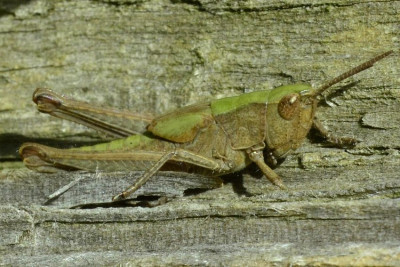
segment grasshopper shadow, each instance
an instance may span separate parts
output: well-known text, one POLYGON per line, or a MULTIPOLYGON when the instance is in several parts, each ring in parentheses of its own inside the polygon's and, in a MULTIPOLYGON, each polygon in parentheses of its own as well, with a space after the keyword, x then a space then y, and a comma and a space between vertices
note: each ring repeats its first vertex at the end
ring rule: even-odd
POLYGON ((83 141, 67 140, 63 140, 61 143, 60 140, 56 138, 32 138, 17 134, 0 134, 0 158, 14 158, 19 160, 20 156, 19 157, 18 150, 20 146, 24 143, 29 142, 35 142, 43 144, 49 146, 60 148, 67 148, 84 146, 93 145, 104 142, 104 140, 83 141))
MULTIPOLYGON (((225 184, 231 184, 233 190, 237 195, 249 197, 253 195, 248 191, 244 185, 244 179, 243 174, 246 172, 237 172, 235 173, 229 174, 222 176, 218 177, 222 179, 224 185, 225 184)), ((188 189, 184 191, 184 196, 194 196, 213 189, 203 188, 194 188, 192 189, 188 189)), ((261 172, 257 173, 257 177, 253 175, 251 175, 258 179, 263 176, 261 172)), ((254 169, 258 168, 254 164, 254 169)))
MULTIPOLYGON (((246 172, 239 172, 221 177, 224 182, 224 184, 231 184, 232 186, 233 191, 238 195, 241 196, 251 197, 252 195, 247 189, 244 185, 244 179, 243 174, 246 172)), ((258 176, 257 179, 259 179, 258 176)))
POLYGON ((32 1, 33 0, 18 0, 20 1, 12 0, 0 0, 0 17, 8 15, 14 15, 15 10, 18 9, 19 6, 28 4, 28 3, 32 1))
POLYGON ((359 81, 355 81, 343 86, 342 86, 334 91, 327 94, 324 98, 325 101, 319 101, 321 102, 317 105, 320 106, 332 106, 328 103, 330 102, 332 102, 334 103, 333 99, 337 97, 343 96, 343 94, 347 91, 351 89, 355 86, 361 82, 359 81))
POLYGON ((164 204, 171 200, 164 196, 138 196, 138 197, 121 201, 112 202, 98 203, 90 203, 73 206, 69 209, 85 209, 106 208, 131 208, 138 207, 147 208, 151 208, 163 205, 164 204))
MULTIPOLYGON (((255 163, 251 163, 247 168, 242 171, 235 173, 227 175, 220 177, 224 180, 224 184, 231 184, 234 192, 238 195, 242 196, 250 197, 254 195, 247 190, 247 189, 244 185, 244 174, 250 175, 253 178, 260 180, 265 179, 264 175, 260 170, 255 163)), ((275 166, 269 166, 273 169, 277 168, 278 167, 283 163, 285 159, 280 159, 275 166)))

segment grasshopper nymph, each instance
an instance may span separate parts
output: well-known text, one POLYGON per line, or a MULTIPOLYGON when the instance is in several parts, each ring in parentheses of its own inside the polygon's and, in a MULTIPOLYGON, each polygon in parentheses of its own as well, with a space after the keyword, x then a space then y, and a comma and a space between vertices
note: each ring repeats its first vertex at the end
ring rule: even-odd
POLYGON ((218 176, 239 171, 254 162, 268 179, 277 186, 284 188, 281 178, 265 162, 264 154, 268 162, 275 162, 292 152, 299 147, 312 127, 316 129, 330 142, 340 145, 351 145, 356 141, 350 138, 338 138, 331 136, 315 117, 318 102, 322 92, 333 85, 372 66, 376 62, 390 55, 393 51, 388 51, 369 60, 329 81, 320 87, 315 89, 306 84, 284 85, 271 90, 264 90, 216 100, 206 103, 187 106, 154 118, 149 115, 138 115, 127 112, 104 108, 96 108, 84 103, 62 97, 46 89, 37 89, 33 95, 33 101, 37 104, 39 111, 61 118, 72 120, 120 138, 111 142, 77 148, 59 149, 33 143, 24 143, 18 151, 27 167, 42 172, 54 172, 60 169, 76 169, 92 171, 131 171, 140 170, 145 172, 133 185, 121 193, 113 197, 113 201, 125 199, 139 188, 159 170, 174 170, 192 172, 208 175, 218 176), (126 127, 127 123, 132 124, 130 128, 126 127))

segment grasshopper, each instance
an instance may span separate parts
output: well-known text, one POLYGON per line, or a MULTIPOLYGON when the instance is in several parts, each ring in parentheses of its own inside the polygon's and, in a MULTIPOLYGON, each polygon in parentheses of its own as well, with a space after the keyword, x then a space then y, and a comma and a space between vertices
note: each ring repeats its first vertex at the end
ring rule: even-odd
POLYGON ((378 61, 390 55, 393 51, 388 51, 369 60, 327 82, 320 87, 315 89, 307 84, 298 84, 281 86, 271 90, 263 90, 187 106, 157 117, 149 115, 140 115, 109 108, 99 108, 58 95, 47 89, 36 89, 33 95, 33 100, 37 105, 39 111, 61 118, 68 119, 107 133, 119 138, 110 142, 76 148, 59 149, 35 143, 24 143, 19 150, 26 167, 41 172, 54 172, 60 169, 96 171, 144 171, 143 175, 137 179, 133 185, 111 199, 114 201, 123 200, 142 186, 159 170, 194 172, 205 175, 219 176, 239 171, 254 162, 271 183, 281 188, 285 188, 283 182, 273 169, 278 162, 300 146, 312 127, 319 131, 328 141, 339 146, 354 145, 356 140, 349 138, 340 138, 332 136, 315 117, 318 102, 322 92, 333 85, 372 66, 378 61))

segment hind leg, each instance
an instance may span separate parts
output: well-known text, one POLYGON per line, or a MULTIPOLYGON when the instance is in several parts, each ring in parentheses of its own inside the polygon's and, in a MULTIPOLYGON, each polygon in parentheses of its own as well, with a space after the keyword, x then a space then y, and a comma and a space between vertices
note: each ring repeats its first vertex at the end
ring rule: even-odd
POLYGON ((113 197, 111 201, 117 201, 126 199, 130 195, 136 191, 152 177, 165 163, 171 160, 179 162, 183 162, 188 163, 214 171, 219 172, 224 172, 228 171, 233 168, 227 164, 222 160, 214 159, 203 156, 187 150, 181 149, 176 149, 178 150, 171 151, 164 154, 158 161, 154 163, 152 167, 145 172, 133 185, 129 187, 119 194, 113 197))

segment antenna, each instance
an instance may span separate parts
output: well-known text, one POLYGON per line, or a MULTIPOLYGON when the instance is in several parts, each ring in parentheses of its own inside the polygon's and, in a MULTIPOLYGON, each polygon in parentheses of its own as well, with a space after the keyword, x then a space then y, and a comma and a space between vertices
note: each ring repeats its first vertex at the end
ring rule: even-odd
POLYGON ((314 96, 318 96, 319 95, 328 88, 337 83, 347 78, 356 74, 373 66, 373 64, 389 55, 394 51, 390 50, 371 59, 361 64, 342 74, 338 76, 326 83, 320 87, 315 91, 314 96))

